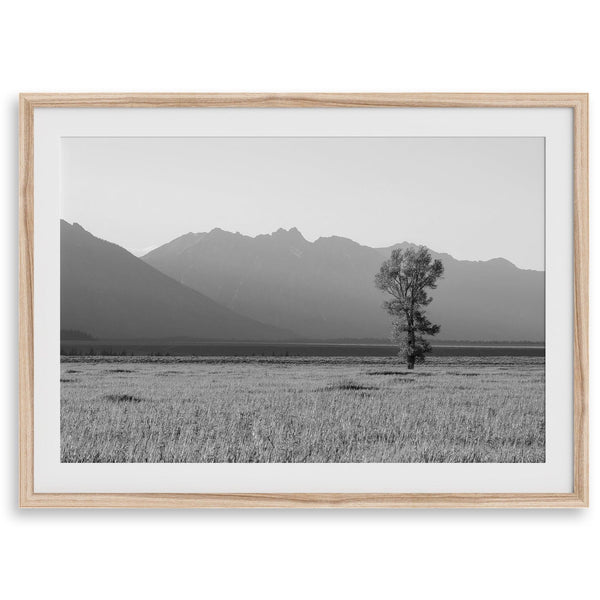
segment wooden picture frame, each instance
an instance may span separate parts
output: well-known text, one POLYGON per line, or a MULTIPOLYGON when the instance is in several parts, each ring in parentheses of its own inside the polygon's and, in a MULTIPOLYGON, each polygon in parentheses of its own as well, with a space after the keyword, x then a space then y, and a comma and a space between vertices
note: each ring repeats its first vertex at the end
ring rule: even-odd
POLYGON ((41 94, 28 93, 20 95, 19 186, 19 409, 20 507, 211 508, 471 508, 477 507, 514 508, 571 508, 588 507, 588 183, 588 94, 337 94, 41 94), (410 107, 569 108, 573 111, 574 291, 573 457, 573 493, 456 493, 397 494, 359 493, 289 493, 197 494, 173 493, 35 493, 34 488, 34 396, 33 290, 34 259, 33 235, 34 193, 34 114, 37 109, 71 107, 107 108, 264 107, 278 108, 319 107, 410 107))

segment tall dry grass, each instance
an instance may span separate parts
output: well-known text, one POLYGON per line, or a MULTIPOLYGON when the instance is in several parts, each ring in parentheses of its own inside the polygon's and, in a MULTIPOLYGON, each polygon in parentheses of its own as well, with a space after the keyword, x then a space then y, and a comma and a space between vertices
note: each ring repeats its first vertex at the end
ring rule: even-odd
POLYGON ((393 358, 144 358, 63 358, 61 392, 61 460, 65 462, 541 462, 545 460, 544 360, 540 358, 504 357, 434 359, 410 373, 393 358))

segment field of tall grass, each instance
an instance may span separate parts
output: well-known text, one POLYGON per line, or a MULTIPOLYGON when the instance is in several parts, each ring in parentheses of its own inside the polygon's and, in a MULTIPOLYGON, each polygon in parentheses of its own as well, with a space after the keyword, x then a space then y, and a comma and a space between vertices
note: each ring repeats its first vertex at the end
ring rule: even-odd
POLYGON ((410 372, 393 357, 100 357, 63 357, 61 367, 61 458, 62 462, 399 462, 545 462, 544 358, 535 357, 458 357, 430 358, 427 363, 410 372))

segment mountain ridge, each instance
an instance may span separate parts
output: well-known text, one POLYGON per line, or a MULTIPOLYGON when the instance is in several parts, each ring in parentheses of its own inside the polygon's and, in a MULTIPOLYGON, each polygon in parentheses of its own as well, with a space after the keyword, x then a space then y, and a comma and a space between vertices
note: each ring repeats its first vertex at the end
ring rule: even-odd
POLYGON ((345 236, 332 235, 328 236, 321 236, 312 241, 306 239, 297 227, 292 227, 288 229, 280 228, 270 233, 258 234, 254 236, 237 232, 228 231, 218 227, 216 227, 206 232, 189 232, 176 237, 172 240, 154 248, 143 255, 139 257, 143 259, 149 256, 157 250, 163 248, 180 241, 189 240, 194 240, 194 242, 203 237, 208 236, 214 232, 254 240, 261 238, 271 238, 276 235, 293 234, 296 239, 300 239, 308 244, 315 244, 322 243, 329 240, 335 240, 346 241, 358 246, 386 252, 396 248, 401 248, 425 246, 429 249, 432 254, 441 257, 446 257, 464 263, 487 263, 497 261, 501 261, 521 271, 529 271, 543 274, 545 270, 524 268, 520 267, 508 259, 500 256, 487 259, 458 259, 449 253, 437 251, 429 247, 425 244, 418 244, 414 242, 405 241, 387 246, 371 246, 363 244, 345 236))
MULTIPOLYGON (((373 287, 373 278, 383 260, 395 247, 418 246, 407 241, 383 248, 372 248, 341 236, 323 236, 312 242, 305 239, 296 227, 253 237, 216 228, 186 239, 192 243, 176 242, 189 235, 181 236, 140 258, 183 284, 195 289, 236 312, 273 325, 293 330, 299 337, 315 339, 330 338, 382 338, 389 332, 389 318, 380 307, 385 297, 373 287)), ((482 261, 460 261, 448 254, 431 251, 433 258, 441 258, 446 268, 445 277, 432 293, 434 301, 428 309, 434 321, 442 325, 441 340, 454 339, 497 341, 511 339, 544 340, 544 271, 521 269, 506 259, 500 257, 482 261)))
POLYGON ((76 223, 70 224, 61 219, 61 330, 83 331, 97 338, 128 338, 133 339, 185 337, 212 340, 278 340, 296 336, 292 333, 238 314, 197 291, 182 285, 118 245, 95 236, 76 223))

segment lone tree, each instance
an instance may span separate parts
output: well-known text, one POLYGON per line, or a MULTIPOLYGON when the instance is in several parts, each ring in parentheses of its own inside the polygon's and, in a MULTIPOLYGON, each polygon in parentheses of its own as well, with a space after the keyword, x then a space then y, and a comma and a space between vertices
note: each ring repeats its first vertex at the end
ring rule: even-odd
POLYGON ((375 277, 375 285, 381 290, 390 294, 393 298, 384 302, 383 306, 392 316, 392 340, 401 344, 400 354, 406 361, 408 369, 414 369, 414 364, 424 362, 425 354, 431 351, 431 345, 422 335, 436 335, 439 331, 441 326, 432 324, 425 315, 424 308, 433 300, 428 295, 426 290, 436 288, 438 280, 445 270, 440 260, 433 260, 427 248, 421 245, 416 249, 394 249, 390 258, 382 264, 379 272, 375 277))

